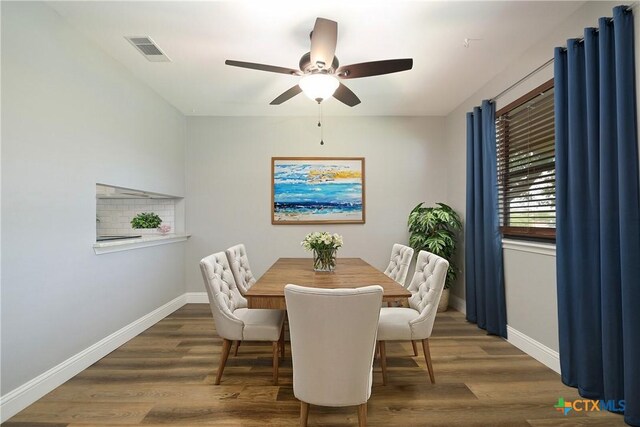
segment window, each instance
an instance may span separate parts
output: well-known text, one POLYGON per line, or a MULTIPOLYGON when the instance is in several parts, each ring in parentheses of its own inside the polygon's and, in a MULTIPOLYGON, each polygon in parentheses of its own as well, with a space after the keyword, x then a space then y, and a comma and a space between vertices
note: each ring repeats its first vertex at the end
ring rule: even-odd
POLYGON ((552 79, 514 102, 499 110, 496 114, 497 163, 498 198, 500 223, 503 236, 555 239, 555 154, 554 99, 553 81, 552 79))

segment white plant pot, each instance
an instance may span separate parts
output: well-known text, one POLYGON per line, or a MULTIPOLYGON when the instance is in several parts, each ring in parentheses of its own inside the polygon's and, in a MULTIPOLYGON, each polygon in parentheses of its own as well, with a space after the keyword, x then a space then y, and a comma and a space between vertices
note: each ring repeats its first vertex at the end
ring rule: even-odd
POLYGON ((444 289, 443 291, 438 305, 437 312, 444 312, 448 310, 449 299, 450 291, 449 289, 444 289))
POLYGON ((158 228, 154 228, 150 229, 133 229, 134 233, 132 234, 143 235, 141 236, 155 235, 160 234, 157 229, 158 228))

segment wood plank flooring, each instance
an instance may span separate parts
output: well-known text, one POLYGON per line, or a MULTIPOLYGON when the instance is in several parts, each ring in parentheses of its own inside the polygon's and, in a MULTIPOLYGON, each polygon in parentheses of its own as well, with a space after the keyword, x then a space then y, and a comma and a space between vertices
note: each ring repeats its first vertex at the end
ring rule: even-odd
MULTIPOLYGON (((293 396, 290 352, 280 366, 280 386, 273 386, 271 380, 271 343, 242 343, 237 357, 230 356, 220 386, 213 385, 222 345, 217 337, 208 304, 188 304, 62 385, 3 424, 7 427, 50 427, 142 425, 298 426, 299 403, 293 396)), ((368 405, 368 425, 379 426, 625 426, 621 416, 606 412, 570 413, 565 417, 552 407, 560 396, 569 401, 580 398, 576 391, 562 384, 557 374, 500 338, 489 336, 466 321, 461 313, 449 311, 438 314, 430 344, 436 379, 435 386, 429 383, 423 356, 413 357, 410 343, 387 343, 389 385, 382 386, 379 364, 374 364, 374 385, 368 405)), ((357 408, 327 408, 310 406, 309 426, 357 426, 357 408)))

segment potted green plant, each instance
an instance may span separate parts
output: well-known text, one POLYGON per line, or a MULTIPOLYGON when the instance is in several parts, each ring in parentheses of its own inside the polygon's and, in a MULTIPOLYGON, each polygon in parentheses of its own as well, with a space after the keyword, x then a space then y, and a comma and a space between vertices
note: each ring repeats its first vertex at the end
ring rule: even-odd
MULTIPOLYGON (((136 229, 140 232, 148 230, 155 230, 162 224, 162 220, 157 214, 153 213, 146 212, 142 212, 134 216, 130 223, 131 223, 132 228, 136 229)), ((145 234, 150 234, 148 233, 142 233, 145 234)))
POLYGON ((422 202, 410 212, 408 223, 410 235, 409 244, 414 249, 416 254, 423 250, 433 253, 444 258, 450 262, 443 293, 437 311, 447 311, 449 297, 449 289, 455 280, 458 271, 454 261, 457 239, 457 233, 462 227, 461 221, 457 213, 449 206, 443 203, 436 203, 436 207, 425 207, 422 202))

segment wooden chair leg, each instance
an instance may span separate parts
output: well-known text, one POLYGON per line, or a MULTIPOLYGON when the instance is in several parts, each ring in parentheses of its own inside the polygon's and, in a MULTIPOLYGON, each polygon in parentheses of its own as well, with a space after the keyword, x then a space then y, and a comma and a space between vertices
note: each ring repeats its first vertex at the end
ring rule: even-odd
POLYGON ((279 342, 275 340, 272 344, 273 348, 273 381, 274 385, 278 385, 278 367, 279 357, 278 353, 279 349, 279 342))
POLYGON ((306 427, 307 425, 309 409, 309 404, 305 402, 301 401, 300 412, 300 426, 302 427, 306 427))
POLYGON ((285 354, 285 330, 284 323, 283 323, 281 331, 280 340, 279 338, 280 352, 280 356, 282 360, 284 360, 285 354))
POLYGON ((414 352, 414 356, 418 356, 418 354, 417 345, 415 340, 410 341, 412 342, 413 352, 414 352))
POLYGON ((435 385, 435 379, 432 365, 429 346, 428 339, 423 339, 422 341, 423 349, 430 379, 431 383, 435 385))
POLYGON ((228 356, 231 348, 232 341, 223 338, 223 345, 220 363, 214 384, 219 385, 228 356))
POLYGON ((237 356, 239 347, 241 343, 241 342, 242 341, 238 340, 236 341, 235 342, 235 347, 233 357, 237 356))
POLYGON ((386 355, 385 342, 383 341, 379 341, 380 357, 381 368, 382 370, 383 385, 387 385, 387 380, 386 359, 386 355))
POLYGON ((366 427, 367 422, 367 403, 363 403, 363 404, 358 405, 358 423, 359 427, 366 427))

